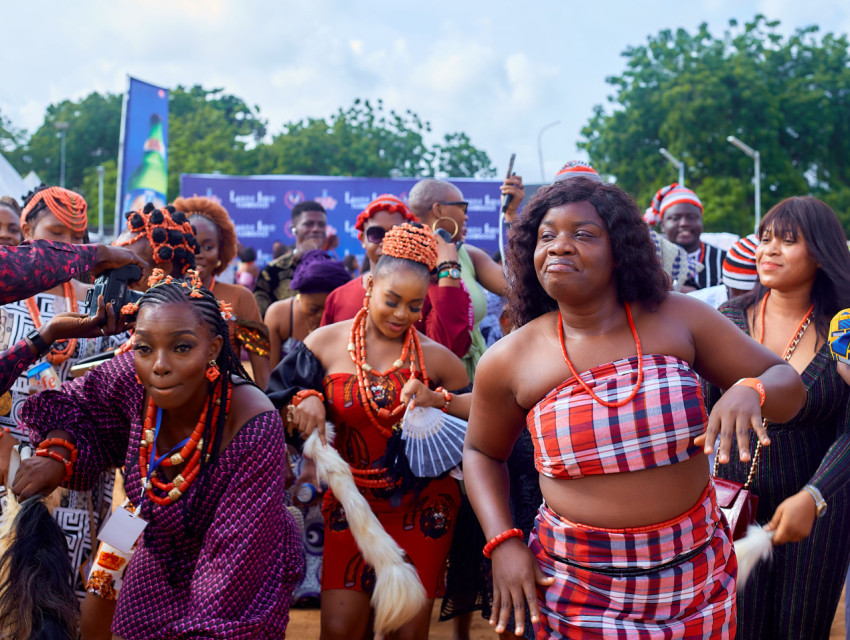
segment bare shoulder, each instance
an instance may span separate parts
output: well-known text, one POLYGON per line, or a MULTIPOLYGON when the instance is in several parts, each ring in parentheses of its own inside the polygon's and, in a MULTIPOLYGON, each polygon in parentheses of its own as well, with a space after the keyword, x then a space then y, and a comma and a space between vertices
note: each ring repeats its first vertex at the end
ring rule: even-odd
POLYGON ((320 361, 324 362, 330 352, 335 351, 339 351, 341 343, 344 348, 347 345, 353 320, 346 320, 332 324, 322 326, 310 333, 304 341, 305 345, 312 351, 320 361))
POLYGON ((724 316, 711 306, 696 298, 685 294, 671 292, 655 313, 660 316, 665 322, 678 323, 684 322, 692 331, 707 325, 711 326, 719 322, 724 322, 724 316))
POLYGON ((275 411, 274 406, 264 392, 253 384, 238 384, 233 386, 232 391, 230 408, 232 420, 232 423, 238 427, 244 424, 257 415, 269 411, 275 411))
POLYGON ((524 364, 534 362, 536 358, 535 354, 541 349, 550 347, 548 337, 554 326, 553 313, 547 313, 535 319, 500 339, 487 349, 480 360, 476 369, 476 381, 483 367, 499 372, 506 380, 515 374, 523 375, 529 372, 524 369, 524 364))
POLYGON ((291 303, 292 298, 287 298, 287 299, 275 301, 268 308, 264 319, 266 323, 274 322, 275 323, 279 323, 281 317, 285 315, 288 311, 288 308, 291 303))

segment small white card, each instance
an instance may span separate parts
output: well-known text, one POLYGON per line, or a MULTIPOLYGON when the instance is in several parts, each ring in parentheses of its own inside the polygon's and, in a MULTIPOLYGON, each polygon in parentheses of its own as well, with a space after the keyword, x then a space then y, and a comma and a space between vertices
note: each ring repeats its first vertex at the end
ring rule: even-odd
POLYGON ((147 521, 134 515, 125 509, 120 507, 115 510, 98 535, 98 539, 125 553, 131 553, 135 545, 148 523, 147 521))

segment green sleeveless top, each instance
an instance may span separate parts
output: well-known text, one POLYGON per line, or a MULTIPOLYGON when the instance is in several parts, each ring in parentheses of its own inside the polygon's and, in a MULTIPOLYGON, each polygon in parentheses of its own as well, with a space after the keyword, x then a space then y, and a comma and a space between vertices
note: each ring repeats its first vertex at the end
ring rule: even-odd
POLYGON ((480 330, 480 324, 486 314, 487 305, 485 293, 477 281, 475 267, 465 245, 461 245, 458 250, 458 261, 461 266, 461 278, 467 290, 471 300, 474 316, 474 324, 472 332, 472 342, 469 350, 462 360, 466 367, 470 382, 474 380, 475 369, 480 358, 486 349, 486 343, 480 330))

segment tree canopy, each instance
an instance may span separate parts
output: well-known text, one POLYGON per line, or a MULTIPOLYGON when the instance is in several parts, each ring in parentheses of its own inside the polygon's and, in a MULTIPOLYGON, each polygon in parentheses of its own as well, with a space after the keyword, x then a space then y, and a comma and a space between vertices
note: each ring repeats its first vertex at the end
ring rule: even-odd
MULTIPOLYGON (((268 139, 268 124, 256 106, 248 106, 242 99, 218 89, 179 86, 169 93, 168 199, 179 194, 179 174, 184 173, 335 175, 382 177, 422 176, 489 177, 496 174, 487 154, 473 146, 467 135, 461 132, 447 133, 442 140, 430 145, 424 140, 431 132, 431 125, 410 110, 401 113, 386 109, 381 101, 356 100, 348 109, 340 109, 328 119, 312 118, 285 124, 281 133, 268 139)), ((93 93, 79 101, 66 100, 48 107, 42 125, 31 135, 17 128, 0 112, 0 149, 22 175, 34 169, 46 184, 60 184, 60 140, 57 123, 66 122, 66 186, 81 192, 89 204, 89 223, 96 223, 98 195, 97 165, 104 165, 104 209, 107 222, 112 220, 114 209, 122 97, 118 94, 93 93)))
POLYGON ((732 134, 760 152, 762 213, 787 196, 810 194, 825 200, 838 214, 846 230, 850 231, 850 59, 846 35, 821 34, 816 26, 799 29, 789 36, 779 33, 779 23, 759 15, 741 26, 734 19, 721 37, 714 37, 704 23, 694 32, 665 30, 648 38, 647 44, 625 49, 626 68, 622 75, 606 79, 615 89, 607 108, 599 104, 582 132, 580 147, 586 150, 595 169, 610 176, 637 198, 639 205, 647 207, 657 189, 676 180, 676 170, 658 151, 663 146, 687 164, 686 185, 696 191, 704 204, 706 230, 752 233, 754 204, 753 161, 725 140, 732 134))

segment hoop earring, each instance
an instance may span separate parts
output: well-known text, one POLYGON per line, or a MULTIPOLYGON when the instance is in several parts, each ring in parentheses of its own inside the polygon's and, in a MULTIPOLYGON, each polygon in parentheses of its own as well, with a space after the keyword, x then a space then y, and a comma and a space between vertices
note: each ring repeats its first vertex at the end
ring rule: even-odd
POLYGON ((450 235, 453 242, 459 231, 459 225, 453 218, 447 217, 440 217, 433 222, 431 226, 433 232, 436 233, 437 225, 443 221, 447 220, 451 221, 454 225, 454 230, 450 235))

